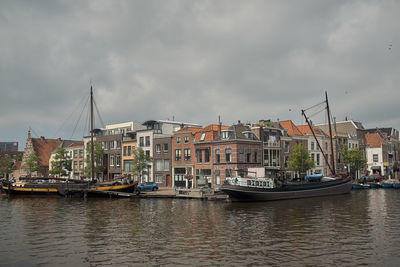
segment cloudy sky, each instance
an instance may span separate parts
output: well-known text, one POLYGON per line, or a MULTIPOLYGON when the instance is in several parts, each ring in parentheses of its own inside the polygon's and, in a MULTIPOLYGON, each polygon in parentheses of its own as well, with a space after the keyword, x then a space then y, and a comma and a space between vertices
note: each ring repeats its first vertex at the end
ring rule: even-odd
MULTIPOLYGON (((298 124, 304 124, 300 111, 324 100, 324 92, 327 91, 333 114, 339 121, 347 118, 361 121, 365 127, 393 127, 400 129, 399 107, 400 93, 400 1, 319 1, 234 1, 180 1, 176 0, 142 1, 71 1, 24 1, 2 0, 0 7, 0 141, 20 141, 19 149, 23 150, 29 125, 33 130, 33 136, 39 136, 81 139, 85 133, 87 112, 84 108, 92 82, 98 109, 105 124, 153 119, 172 119, 205 125, 217 122, 219 114, 224 124, 229 125, 240 120, 244 122, 256 122, 260 119, 283 120, 291 119, 298 124)), ((317 115, 313 122, 325 122, 323 116, 317 115)))

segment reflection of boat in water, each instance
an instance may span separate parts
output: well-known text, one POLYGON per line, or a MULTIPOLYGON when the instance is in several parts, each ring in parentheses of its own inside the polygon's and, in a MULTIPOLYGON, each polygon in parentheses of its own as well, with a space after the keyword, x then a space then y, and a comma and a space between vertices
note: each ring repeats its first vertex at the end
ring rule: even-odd
POLYGON ((285 183, 279 184, 270 178, 250 178, 235 177, 231 178, 227 178, 227 184, 224 184, 221 188, 222 191, 229 195, 230 199, 234 201, 263 201, 274 200, 291 199, 335 195, 349 193, 352 187, 352 182, 350 178, 346 179, 325 177, 321 177, 321 179, 312 181, 307 181, 296 183, 285 183))

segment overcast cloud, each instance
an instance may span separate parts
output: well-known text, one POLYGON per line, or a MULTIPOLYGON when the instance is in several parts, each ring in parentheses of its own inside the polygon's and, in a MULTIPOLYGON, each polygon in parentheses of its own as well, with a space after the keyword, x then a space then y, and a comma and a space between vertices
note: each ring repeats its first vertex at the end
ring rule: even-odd
POLYGON ((92 82, 97 105, 105 124, 153 119, 172 119, 205 125, 217 122, 219 114, 223 123, 229 125, 237 121, 256 122, 260 119, 283 120, 292 119, 295 123, 302 124, 301 110, 324 100, 324 91, 328 91, 329 99, 333 114, 339 121, 346 117, 360 121, 367 127, 393 127, 400 129, 399 109, 400 59, 400 1, 218 1, 80 1, 4 1, 0 1, 0 141, 20 141, 19 149, 23 151, 28 126, 32 127, 36 136, 82 139, 84 132, 85 113, 74 133, 75 126, 92 82))

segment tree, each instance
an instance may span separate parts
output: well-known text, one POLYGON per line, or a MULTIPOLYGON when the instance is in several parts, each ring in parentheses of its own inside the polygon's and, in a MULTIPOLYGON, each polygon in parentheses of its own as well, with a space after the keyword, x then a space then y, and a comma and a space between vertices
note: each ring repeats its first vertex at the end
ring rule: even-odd
POLYGON ((133 151, 134 158, 133 161, 133 166, 132 171, 134 174, 139 176, 139 182, 142 183, 142 179, 143 175, 148 174, 148 168, 153 159, 148 155, 144 152, 142 148, 133 151))
POLYGON ((365 159, 362 151, 358 148, 350 149, 349 151, 348 146, 344 144, 341 153, 341 155, 343 162, 347 164, 349 169, 349 173, 354 177, 358 171, 366 167, 367 163, 366 159, 365 159))
POLYGON ((72 169, 72 161, 69 156, 67 151, 63 148, 59 146, 56 150, 56 154, 53 161, 51 162, 52 164, 52 169, 48 172, 53 175, 66 176, 72 169))
POLYGON ((21 167, 21 169, 26 171, 28 174, 28 176, 31 176, 32 172, 37 171, 40 169, 39 162, 41 159, 39 156, 38 157, 34 151, 33 153, 29 155, 24 163, 21 167))
POLYGON ((13 170, 15 161, 11 156, 7 155, 5 156, 0 158, 0 174, 5 174, 5 178, 7 178, 8 180, 9 175, 13 170))
POLYGON ((288 164, 289 168, 295 171, 302 173, 304 173, 315 166, 314 162, 309 156, 308 150, 306 148, 302 143, 299 143, 294 146, 292 154, 289 156, 288 160, 288 164))
POLYGON ((103 173, 105 170, 105 166, 103 166, 104 149, 103 148, 101 143, 97 141, 94 141, 94 171, 95 177, 91 177, 92 166, 91 161, 91 154, 90 143, 89 145, 89 149, 87 149, 87 156, 85 162, 86 162, 86 166, 84 170, 85 175, 86 177, 97 178, 99 173, 103 173))

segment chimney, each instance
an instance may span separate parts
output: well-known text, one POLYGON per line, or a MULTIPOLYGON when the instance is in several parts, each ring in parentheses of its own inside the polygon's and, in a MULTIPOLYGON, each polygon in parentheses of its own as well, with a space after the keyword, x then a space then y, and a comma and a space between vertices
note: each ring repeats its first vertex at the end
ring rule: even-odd
POLYGON ((222 127, 220 119, 220 116, 218 116, 218 135, 221 136, 222 131, 222 127))
POLYGON ((40 137, 42 141, 45 141, 45 138, 46 137, 42 136, 40 137))

